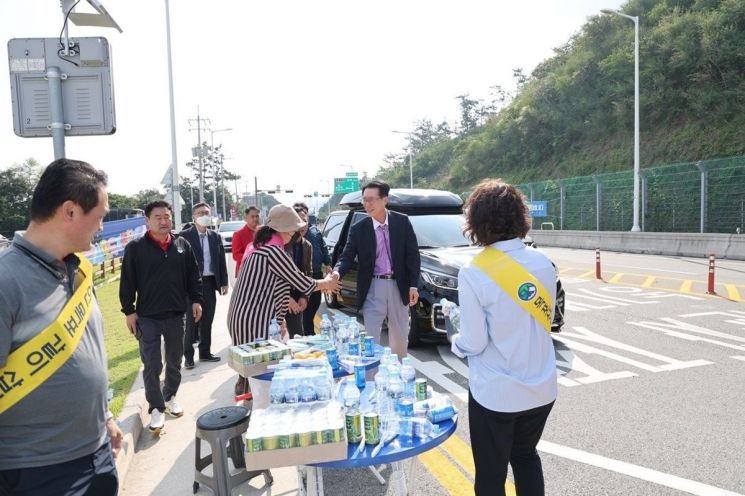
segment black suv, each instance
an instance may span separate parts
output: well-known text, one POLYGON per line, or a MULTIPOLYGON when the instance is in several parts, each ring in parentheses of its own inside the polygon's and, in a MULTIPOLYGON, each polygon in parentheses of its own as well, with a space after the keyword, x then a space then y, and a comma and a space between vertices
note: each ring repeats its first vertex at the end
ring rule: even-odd
MULTIPOLYGON (((446 337, 445 322, 439 302, 443 297, 458 303, 457 278, 460 267, 482 249, 472 245, 462 232, 464 221, 462 199, 453 193, 437 190, 415 189, 392 189, 389 194, 388 209, 408 215, 418 240, 421 258, 421 274, 419 280, 419 302, 411 311, 409 346, 416 346, 424 336, 446 337)), ((343 250, 351 226, 367 216, 361 201, 362 193, 358 191, 344 196, 339 204, 344 210, 331 213, 325 223, 322 231, 332 255, 332 265, 336 264, 343 250)), ((326 303, 331 309, 343 306, 355 311, 357 307, 356 282, 357 272, 355 263, 342 280, 342 288, 339 295, 326 296, 326 303)), ((564 323, 564 312, 565 294, 557 274, 557 296, 552 331, 559 332, 564 323)))

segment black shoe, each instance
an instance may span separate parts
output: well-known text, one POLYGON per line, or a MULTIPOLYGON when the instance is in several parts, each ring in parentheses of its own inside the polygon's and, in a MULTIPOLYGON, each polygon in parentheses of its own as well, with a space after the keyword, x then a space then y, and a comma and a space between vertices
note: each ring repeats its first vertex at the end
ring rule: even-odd
POLYGON ((205 357, 201 356, 199 358, 200 362, 217 362, 221 360, 222 359, 218 356, 217 356, 210 354, 211 355, 203 356, 205 357))
POLYGON ((185 359, 185 368, 188 369, 192 369, 195 367, 195 363, 193 359, 185 359))

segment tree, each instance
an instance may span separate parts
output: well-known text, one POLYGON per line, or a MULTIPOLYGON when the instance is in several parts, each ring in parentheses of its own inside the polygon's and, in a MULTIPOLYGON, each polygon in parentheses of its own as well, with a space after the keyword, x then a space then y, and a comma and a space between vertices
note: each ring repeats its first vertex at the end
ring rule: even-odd
POLYGON ((25 229, 30 219, 30 204, 32 195, 42 169, 39 163, 32 157, 19 164, 15 163, 6 169, 0 172, 0 190, 2 194, 0 198, 0 210, 4 213, 0 219, 0 232, 9 237, 17 230, 25 229))
POLYGON ((465 93, 456 97, 459 101, 461 119, 459 129, 459 135, 462 136, 476 129, 479 123, 478 109, 480 101, 469 98, 469 94, 465 93))

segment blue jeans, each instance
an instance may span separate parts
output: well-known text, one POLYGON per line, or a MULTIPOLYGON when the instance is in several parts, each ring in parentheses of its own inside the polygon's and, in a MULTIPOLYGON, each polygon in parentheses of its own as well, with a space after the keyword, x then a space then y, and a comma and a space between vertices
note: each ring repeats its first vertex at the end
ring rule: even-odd
POLYGON ((59 464, 30 468, 15 469, 0 471, 0 495, 17 496, 116 496, 118 492, 118 477, 111 451, 111 444, 107 441, 92 454, 59 464))

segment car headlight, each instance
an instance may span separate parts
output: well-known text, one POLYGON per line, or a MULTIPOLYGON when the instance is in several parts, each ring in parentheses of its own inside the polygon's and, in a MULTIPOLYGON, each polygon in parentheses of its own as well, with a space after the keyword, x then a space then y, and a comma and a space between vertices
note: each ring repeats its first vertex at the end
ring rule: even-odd
POLYGON ((421 270, 421 277, 428 283, 440 288, 447 289, 457 289, 458 285, 458 280, 456 276, 449 275, 437 272, 426 270, 421 270))

